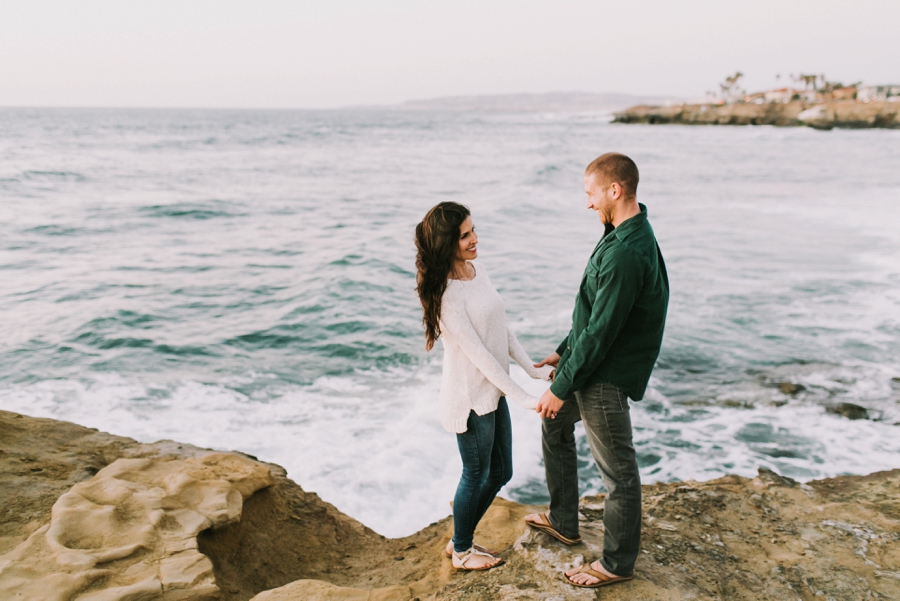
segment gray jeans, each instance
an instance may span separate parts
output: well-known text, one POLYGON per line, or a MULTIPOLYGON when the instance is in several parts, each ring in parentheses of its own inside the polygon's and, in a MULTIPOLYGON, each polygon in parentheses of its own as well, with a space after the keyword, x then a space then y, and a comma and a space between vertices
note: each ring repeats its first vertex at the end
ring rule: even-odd
POLYGON ((549 518, 554 527, 566 537, 577 538, 579 533, 578 518, 578 488, 577 457, 574 430, 576 422, 583 420, 589 446, 608 492, 605 503, 604 516, 605 538, 601 562, 605 569, 616 575, 625 576, 632 574, 640 546, 641 524, 641 482, 632 439, 632 429, 627 396, 614 386, 607 384, 595 384, 575 393, 575 398, 567 400, 555 419, 543 418, 542 433, 543 449, 546 477, 551 498, 549 518))

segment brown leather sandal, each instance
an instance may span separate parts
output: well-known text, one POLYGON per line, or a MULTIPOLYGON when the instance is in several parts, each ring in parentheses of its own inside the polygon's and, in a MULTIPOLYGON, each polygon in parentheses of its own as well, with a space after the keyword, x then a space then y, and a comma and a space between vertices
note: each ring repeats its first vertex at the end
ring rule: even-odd
MULTIPOLYGON (((476 551, 489 554, 493 556, 499 556, 499 554, 480 545, 476 543, 472 545, 476 551)), ((448 558, 452 558, 452 551, 448 551, 446 546, 442 552, 443 556, 448 558)), ((452 548, 452 539, 448 545, 452 548)))
POLYGON ((527 525, 538 530, 542 531, 555 538, 566 545, 572 545, 580 543, 583 539, 580 537, 571 539, 563 535, 554 527, 552 525, 546 513, 538 514, 541 522, 526 519, 524 520, 527 525))
POLYGON ((591 568, 591 563, 585 563, 576 573, 582 573, 587 574, 599 580, 600 581, 592 584, 583 584, 572 581, 567 574, 563 573, 563 579, 568 583, 574 586, 584 588, 597 588, 627 581, 634 578, 634 574, 625 577, 619 576, 609 576, 591 568))
POLYGON ((478 551, 474 547, 461 554, 454 551, 452 555, 453 566, 456 571, 485 571, 499 566, 505 563, 503 559, 490 554, 478 551), (490 558, 497 562, 478 567, 466 567, 466 563, 474 556, 481 556, 490 558))

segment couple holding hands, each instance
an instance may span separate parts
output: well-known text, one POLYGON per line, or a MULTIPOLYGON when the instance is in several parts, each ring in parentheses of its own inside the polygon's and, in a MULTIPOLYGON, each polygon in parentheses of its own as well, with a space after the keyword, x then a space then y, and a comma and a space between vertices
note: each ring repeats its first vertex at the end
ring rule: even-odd
POLYGON ((477 257, 477 237, 469 210, 460 204, 445 201, 433 207, 416 227, 417 291, 423 307, 426 347, 429 351, 439 337, 444 343, 443 371, 439 402, 442 425, 456 436, 464 469, 453 502, 454 534, 446 550, 457 570, 487 570, 502 564, 502 558, 473 542, 474 530, 499 491, 512 477, 512 436, 507 397, 542 417, 542 444, 547 483, 551 499, 549 512, 526 516, 525 523, 569 545, 580 542, 578 516, 578 486, 575 423, 582 420, 592 454, 607 489, 604 514, 605 538, 602 558, 565 573, 565 579, 574 586, 594 588, 632 579, 639 548, 641 527, 641 484, 633 442, 628 400, 641 401, 660 349, 670 293, 665 265, 647 216, 647 207, 637 202, 638 168, 630 158, 618 153, 606 153, 589 164, 583 176, 588 208, 597 212, 605 230, 588 261, 575 302, 570 332, 555 351, 535 365, 506 324, 504 304, 477 257), (526 393, 509 375, 510 357, 535 379, 553 380, 540 400, 526 393))

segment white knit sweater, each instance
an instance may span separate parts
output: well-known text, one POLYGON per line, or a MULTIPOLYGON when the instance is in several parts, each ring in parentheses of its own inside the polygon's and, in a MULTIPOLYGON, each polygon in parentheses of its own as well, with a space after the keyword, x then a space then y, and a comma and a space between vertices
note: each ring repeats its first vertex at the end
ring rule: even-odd
POLYGON ((480 262, 470 262, 476 271, 473 280, 450 280, 442 299, 440 324, 441 338, 444 349, 443 371, 440 395, 441 424, 450 432, 461 433, 466 431, 469 413, 472 409, 479 415, 484 415, 497 409, 500 396, 504 396, 528 409, 534 409, 539 399, 529 394, 513 381, 509 374, 509 358, 515 360, 532 378, 548 380, 553 367, 534 368, 530 358, 506 324, 504 304, 480 262))

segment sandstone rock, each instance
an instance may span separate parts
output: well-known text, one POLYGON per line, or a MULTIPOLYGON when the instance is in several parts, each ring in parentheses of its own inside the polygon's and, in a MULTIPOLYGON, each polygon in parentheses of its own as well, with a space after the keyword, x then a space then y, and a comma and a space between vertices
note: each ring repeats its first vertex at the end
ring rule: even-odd
POLYGON ((797 120, 801 123, 817 129, 832 129, 835 125, 835 112, 828 105, 822 104, 805 110, 797 115, 797 120))
POLYGON ((317 580, 299 580, 274 590, 266 591, 255 596, 251 601, 408 601, 413 598, 409 586, 401 585, 369 590, 346 587, 340 587, 317 580))
MULTIPOLYGON (((19 505, 0 522, 6 553, 0 561, 0 582, 16 587, 0 591, 0 598, 52 599, 218 599, 222 601, 337 600, 500 600, 597 599, 597 591, 573 588, 561 579, 562 570, 596 558, 602 550, 605 495, 585 497, 580 504, 582 544, 569 547, 523 524, 523 515, 546 507, 528 507, 498 498, 479 526, 475 539, 502 554, 507 563, 487 572, 457 573, 441 553, 453 530, 449 516, 404 539, 386 539, 291 482, 280 468, 231 454, 215 453, 176 443, 145 445, 52 420, 35 420, 0 411, 0 498, 19 505), (78 467, 89 462, 99 469, 96 477, 78 467), (64 518, 71 527, 50 529, 64 518), (45 492, 63 489, 51 499, 45 492), (234 491, 244 500, 238 508, 234 491)), ((763 468, 753 480, 732 475, 708 482, 660 483, 643 487, 643 543, 634 581, 601 590, 604 601, 643 599, 667 600, 900 599, 900 470, 800 483, 763 468)))
POLYGON ((86 481, 75 485, 52 505, 51 521, 0 559, 0 597, 31 599, 81 599, 88 601, 139 599, 211 599, 217 597, 212 562, 198 551, 196 537, 203 529, 219 527, 240 519, 243 498, 273 483, 267 467, 235 454, 210 453, 202 457, 182 459, 171 457, 118 459, 86 481))

